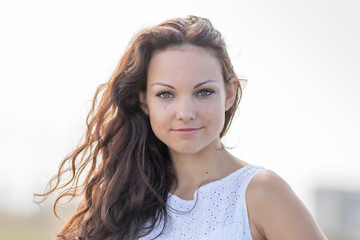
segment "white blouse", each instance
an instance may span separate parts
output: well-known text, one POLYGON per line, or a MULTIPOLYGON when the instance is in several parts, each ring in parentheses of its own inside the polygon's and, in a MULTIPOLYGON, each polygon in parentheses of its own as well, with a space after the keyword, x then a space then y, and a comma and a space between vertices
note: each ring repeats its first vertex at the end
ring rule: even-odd
MULTIPOLYGON (((250 181, 256 174, 265 169, 262 167, 248 165, 219 180, 212 182, 200 187, 195 191, 193 200, 185 200, 170 194, 167 202, 169 218, 165 231, 156 239, 160 240, 167 239, 185 239, 208 240, 217 240, 221 239, 232 240, 252 240, 245 197, 246 190, 250 181)), ((162 231, 163 222, 159 222, 157 226, 150 234, 138 239, 143 240, 149 240, 154 238, 162 231)))

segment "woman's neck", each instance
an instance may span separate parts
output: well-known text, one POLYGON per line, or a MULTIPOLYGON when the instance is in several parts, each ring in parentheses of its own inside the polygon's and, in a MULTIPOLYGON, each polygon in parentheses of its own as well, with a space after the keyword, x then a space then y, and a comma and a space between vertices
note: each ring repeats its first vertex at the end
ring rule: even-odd
POLYGON ((170 150, 170 154, 175 170, 177 178, 177 186, 172 186, 170 192, 184 199, 192 199, 194 191, 200 187, 200 185, 204 185, 208 183, 222 178, 230 174, 240 168, 246 165, 246 163, 236 158, 226 151, 219 140, 214 142, 210 146, 195 154, 183 154, 174 152, 170 150))

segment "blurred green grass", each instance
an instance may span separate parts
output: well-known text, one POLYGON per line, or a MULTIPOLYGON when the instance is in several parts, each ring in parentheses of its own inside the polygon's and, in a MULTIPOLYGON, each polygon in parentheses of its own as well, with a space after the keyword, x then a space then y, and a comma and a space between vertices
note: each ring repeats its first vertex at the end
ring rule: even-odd
POLYGON ((0 240, 50 240, 55 238, 51 236, 35 230, 18 227, 4 228, 0 227, 0 240))
POLYGON ((66 208, 60 209, 60 215, 64 218, 61 220, 56 218, 52 211, 52 206, 49 204, 45 204, 36 211, 30 214, 19 212, 13 212, 5 211, 0 209, 0 240, 54 240, 59 232, 66 221, 73 213, 76 205, 70 205, 66 208))

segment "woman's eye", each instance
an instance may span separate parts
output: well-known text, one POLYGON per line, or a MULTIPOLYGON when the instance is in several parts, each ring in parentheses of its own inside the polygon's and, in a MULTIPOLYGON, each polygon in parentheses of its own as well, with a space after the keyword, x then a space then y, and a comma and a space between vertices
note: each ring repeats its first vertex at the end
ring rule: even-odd
POLYGON ((213 92, 212 90, 205 89, 198 92, 199 97, 200 96, 204 96, 203 97, 211 95, 213 92))
POLYGON ((157 96, 163 99, 171 98, 172 96, 172 94, 168 92, 160 92, 160 93, 155 96, 157 96))

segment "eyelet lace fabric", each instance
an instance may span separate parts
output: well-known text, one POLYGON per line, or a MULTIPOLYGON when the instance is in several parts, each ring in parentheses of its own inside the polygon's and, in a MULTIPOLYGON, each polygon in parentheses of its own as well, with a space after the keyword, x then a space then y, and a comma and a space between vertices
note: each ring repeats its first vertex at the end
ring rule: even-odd
MULTIPOLYGON (((195 191, 193 200, 185 200, 170 194, 167 202, 168 206, 169 220, 165 231, 156 239, 160 240, 167 239, 176 239, 217 240, 221 239, 232 240, 252 240, 245 197, 246 190, 252 178, 265 168, 261 167, 248 165, 219 180, 207 184, 199 188, 195 191)), ((162 230, 163 223, 161 221, 157 226, 150 234, 138 239, 143 240, 149 240, 155 238, 162 230)))

